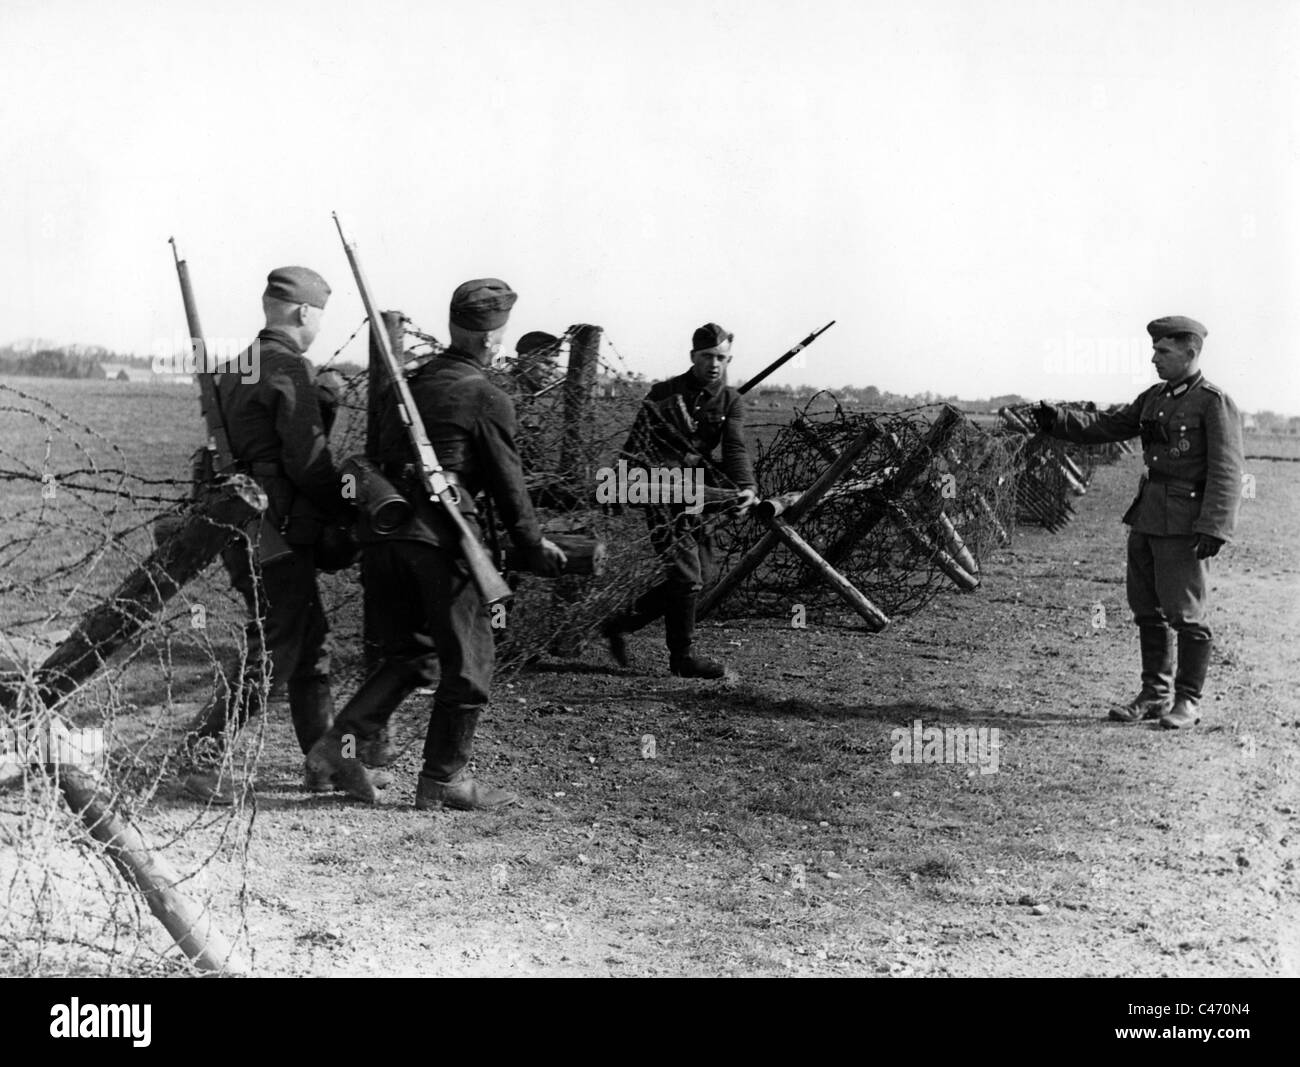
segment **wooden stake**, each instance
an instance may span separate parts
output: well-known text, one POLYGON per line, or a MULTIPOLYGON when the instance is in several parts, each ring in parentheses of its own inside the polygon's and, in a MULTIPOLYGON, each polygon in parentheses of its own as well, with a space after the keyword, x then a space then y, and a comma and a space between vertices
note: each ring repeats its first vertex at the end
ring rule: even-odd
POLYGON ((948 552, 952 555, 965 571, 972 575, 978 575, 979 567, 977 562, 949 517, 941 511, 938 518, 948 552))
POLYGON ((199 907, 175 887, 183 880, 169 862, 151 851, 138 830, 112 811, 110 804, 98 791, 92 778, 83 772, 61 764, 55 771, 61 792, 70 809, 79 816, 92 836, 103 845, 107 854, 124 878, 143 895, 150 910, 196 967, 207 972, 238 974, 248 972, 247 964, 215 925, 208 909, 199 907))
MULTIPOLYGON (((197 504, 185 513, 178 529, 120 583, 114 593, 85 615, 71 633, 40 666, 38 673, 41 700, 50 707, 96 672, 145 625, 182 586, 199 574, 236 535, 267 506, 266 496, 257 484, 246 475, 236 475, 204 488, 197 504)), ((0 707, 6 704, 6 691, 0 687, 0 707)))
MULTIPOLYGON (((782 508, 784 521, 791 523, 814 506, 852 466, 880 434, 880 430, 871 423, 845 450, 797 499, 782 508)), ((710 612, 751 574, 781 539, 774 530, 770 529, 759 541, 747 551, 738 563, 702 595, 697 606, 697 618, 702 618, 710 612)))
POLYGON ((873 633, 882 630, 890 623, 890 618, 859 591, 837 571, 782 518, 775 517, 766 521, 772 533, 803 559, 827 584, 866 621, 868 627, 873 633))
POLYGON ((905 538, 920 555, 931 561, 964 592, 972 592, 979 587, 979 580, 966 570, 951 556, 928 538, 917 528, 901 505, 891 501, 890 513, 897 527, 905 538))
POLYGON ((563 427, 561 441, 560 470, 563 479, 572 484, 589 484, 585 444, 588 436, 588 414, 599 370, 599 353, 603 330, 599 326, 579 325, 570 328, 569 356, 563 392, 563 427))

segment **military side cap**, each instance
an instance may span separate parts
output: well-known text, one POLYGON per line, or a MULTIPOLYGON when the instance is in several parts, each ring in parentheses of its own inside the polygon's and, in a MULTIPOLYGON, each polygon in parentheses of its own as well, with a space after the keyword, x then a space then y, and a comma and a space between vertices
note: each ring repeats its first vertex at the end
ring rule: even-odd
POLYGON ((692 343, 692 353, 713 349, 724 343, 731 342, 734 338, 734 334, 727 331, 721 326, 715 323, 708 323, 694 331, 692 343))
POLYGON ((470 280, 457 287, 452 296, 450 304, 450 320, 454 324, 466 330, 485 331, 497 329, 506 324, 510 311, 517 299, 517 294, 503 281, 493 278, 470 280))
POLYGON ((1205 326, 1193 319, 1183 316, 1168 316, 1154 320, 1148 324, 1146 328, 1153 341, 1158 341, 1173 335, 1185 333, 1194 334, 1203 340, 1209 335, 1205 326))
POLYGON ((558 338, 546 332, 540 331, 531 331, 522 336, 516 344, 516 353, 521 355, 552 346, 558 342, 558 338))
POLYGON ((296 266, 273 269, 268 276, 265 295, 290 304, 306 304, 323 309, 331 292, 330 286, 319 274, 308 268, 296 266))

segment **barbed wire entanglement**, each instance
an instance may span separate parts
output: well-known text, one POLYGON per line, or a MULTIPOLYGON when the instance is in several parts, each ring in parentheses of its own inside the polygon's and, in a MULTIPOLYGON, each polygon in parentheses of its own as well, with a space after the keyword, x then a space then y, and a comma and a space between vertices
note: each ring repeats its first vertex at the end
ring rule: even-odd
MULTIPOLYGON (((1012 504, 1018 452, 1014 439, 990 434, 951 409, 927 408, 885 413, 846 409, 830 394, 818 394, 769 435, 759 424, 756 472, 764 498, 798 492, 865 432, 872 441, 832 490, 798 522, 801 535, 831 565, 891 619, 917 610, 961 573, 953 565, 977 579, 980 559, 1006 539, 1013 520, 1012 504), (941 425, 937 418, 943 410, 949 411, 941 425)), ((771 552, 721 607, 727 614, 762 613, 789 616, 792 604, 841 609, 835 590, 817 579, 806 558, 779 550, 771 552)), ((750 524, 729 528, 722 568, 732 568, 766 532, 760 525, 750 524)))
MULTIPOLYGON (((227 683, 225 673, 245 648, 246 606, 215 550, 232 542, 257 491, 235 478, 196 495, 189 456, 205 438, 194 385, 43 380, 30 386, 0 385, 0 974, 161 974, 211 968, 223 942, 256 965, 249 870, 256 807, 247 793, 228 808, 206 807, 182 797, 181 739, 188 725, 227 683)), ((789 618, 794 603, 816 612, 843 611, 816 555, 891 618, 916 611, 945 586, 974 589, 983 559, 1008 539, 1016 521, 1061 515, 1073 497, 1056 447, 1042 438, 938 406, 891 413, 856 410, 823 393, 797 408, 761 391, 748 397, 748 428, 762 496, 790 504, 790 525, 813 555, 779 544, 715 606, 725 614, 789 618), (855 451, 814 506, 796 502, 847 452, 855 451)), ((512 672, 543 656, 574 657, 601 625, 663 577, 645 506, 599 491, 619 465, 654 465, 628 438, 649 387, 598 328, 575 325, 551 344, 488 371, 515 402, 526 482, 547 535, 605 548, 584 572, 546 581, 511 569, 504 530, 495 531, 515 597, 497 632, 499 669, 512 672)), ((308 801, 287 715, 272 703, 273 713, 253 721, 226 754, 223 770, 291 803, 308 801)), ((344 702, 368 669, 359 566, 318 578, 330 625, 335 702, 344 702)), ((720 577, 774 533, 772 517, 738 516, 726 491, 704 499, 700 523, 718 541, 720 577)), ((337 462, 365 451, 370 409, 365 370, 345 377, 330 444, 337 462)), ((444 349, 436 337, 406 322, 400 352, 409 372, 444 349)), ((366 363, 364 323, 331 358, 366 363)), ((726 487, 725 473, 705 457, 699 462, 710 486, 726 487)), ((1093 460, 1070 451, 1084 484, 1093 460)))
MULTIPOLYGON (((220 811, 175 802, 179 732, 213 690, 227 650, 243 640, 244 610, 218 565, 176 590, 161 588, 148 563, 155 549, 154 522, 165 515, 179 516, 190 491, 184 458, 161 456, 152 430, 118 406, 125 387, 116 383, 42 382, 42 396, 0 382, 0 973, 21 975, 177 973, 194 966, 149 913, 150 906, 167 911, 171 922, 194 927, 216 944, 245 934, 242 891, 253 811, 241 803, 220 811), (95 427, 64 409, 93 412, 95 427), (115 628, 133 639, 99 641, 115 628), (103 665, 96 656, 121 646, 103 665), (155 890, 147 902, 139 890, 147 884, 155 890), (58 661, 61 671, 39 669, 58 661)), ((251 730, 244 746, 227 758, 252 765, 260 748, 260 731, 251 730)))

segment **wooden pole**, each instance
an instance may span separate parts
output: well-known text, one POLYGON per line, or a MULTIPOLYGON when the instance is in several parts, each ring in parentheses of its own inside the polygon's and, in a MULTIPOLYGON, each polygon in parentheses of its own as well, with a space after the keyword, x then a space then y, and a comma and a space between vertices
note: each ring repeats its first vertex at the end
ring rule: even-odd
POLYGON ((772 533, 797 554, 847 603, 864 619, 872 632, 883 630, 890 622, 889 617, 852 585, 848 580, 832 567, 781 517, 773 517, 766 521, 772 533))
POLYGON ((586 442, 588 438, 588 417, 599 368, 599 352, 603 331, 601 327, 589 325, 578 325, 570 328, 570 343, 568 364, 563 391, 563 425, 561 441, 560 470, 562 479, 570 484, 584 485, 589 483, 587 465, 586 442))
MULTIPOLYGON (((43 702, 50 707, 96 672, 147 623, 181 587, 200 573, 247 523, 267 507, 267 497, 257 484, 246 475, 236 475, 205 487, 195 505, 187 510, 175 532, 121 582, 113 594, 85 615, 71 633, 38 668, 38 688, 43 702)), ((0 706, 9 705, 8 692, 0 686, 0 706)))
POLYGON ((904 537, 919 554, 931 561, 964 592, 972 592, 979 587, 979 580, 961 566, 946 552, 927 538, 914 524, 904 508, 895 502, 890 503, 890 516, 904 537))
MULTIPOLYGON (((782 517, 788 523, 793 523, 816 504, 854 464, 880 434, 879 428, 870 423, 837 459, 827 467, 808 489, 782 510, 782 517)), ((782 538, 774 530, 770 529, 759 541, 747 551, 738 563, 701 596, 697 608, 697 617, 702 618, 710 612, 748 577, 782 538)))
POLYGON ((112 810, 109 802, 98 792, 93 779, 84 772, 59 764, 55 771, 61 792, 70 809, 80 817, 90 834, 103 845, 106 853, 128 883, 142 893, 150 910, 196 967, 207 972, 238 974, 248 972, 247 964, 215 925, 209 910, 198 906, 176 887, 183 879, 164 858, 152 852, 138 830, 112 810))
POLYGON ((939 517, 939 524, 949 553, 953 556, 963 569, 972 575, 977 575, 979 571, 978 563, 946 513, 940 512, 939 517))

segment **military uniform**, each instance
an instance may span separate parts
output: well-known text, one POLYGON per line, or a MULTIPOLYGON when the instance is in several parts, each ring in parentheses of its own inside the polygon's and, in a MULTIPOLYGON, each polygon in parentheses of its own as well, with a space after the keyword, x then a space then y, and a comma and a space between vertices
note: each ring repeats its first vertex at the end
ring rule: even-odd
MULTIPOLYGON (((1127 549, 1127 597, 1139 631, 1143 661, 1143 692, 1127 712, 1112 712, 1112 717, 1124 721, 1165 717, 1171 695, 1195 706, 1201 697, 1212 635, 1208 622, 1208 558, 1198 558, 1197 542, 1201 535, 1223 543, 1231 540, 1240 500, 1243 459, 1241 420, 1234 402, 1198 371, 1182 381, 1155 384, 1129 404, 1108 413, 1086 413, 1055 407, 1050 432, 1056 437, 1085 445, 1141 438, 1145 467, 1136 496, 1122 519, 1130 528, 1127 549), (1174 649, 1170 627, 1177 636, 1179 670, 1173 679, 1174 649)), ((1169 335, 1166 321, 1205 330, 1191 320, 1156 320, 1149 328, 1154 339, 1169 335)))
MULTIPOLYGON (((737 390, 722 383, 703 383, 690 371, 654 385, 643 403, 623 451, 631 464, 706 469, 706 483, 714 488, 755 489, 756 482, 744 432, 744 402, 737 390), (721 478, 715 455, 721 449, 721 478)), ((635 631, 662 615, 671 667, 680 673, 678 665, 691 663, 697 596, 713 576, 714 538, 701 513, 689 513, 684 504, 649 505, 646 513, 652 544, 663 561, 663 578, 603 627, 616 659, 623 663, 626 657, 620 635, 635 631)))
MULTIPOLYGON (((300 746, 305 753, 327 730, 333 718, 327 624, 316 579, 324 533, 349 517, 328 445, 320 400, 311 365, 290 334, 274 327, 263 330, 238 365, 258 368, 255 382, 230 373, 217 377, 216 388, 236 468, 251 474, 267 494, 269 504, 265 513, 222 553, 234 587, 244 596, 250 619, 240 660, 226 669, 227 691, 200 713, 187 738, 187 748, 201 769, 216 760, 249 717, 262 711, 267 694, 281 682, 286 682, 291 717, 300 746)), ((213 774, 202 770, 185 781, 188 790, 208 800, 229 799, 213 774)))
MULTIPOLYGON (((408 433, 394 411, 382 420, 377 462, 413 508, 412 518, 391 533, 377 534, 364 514, 358 526, 367 594, 386 607, 377 617, 381 661, 340 714, 328 736, 309 754, 308 768, 332 774, 337 785, 360 799, 374 800, 373 789, 342 746, 350 736, 359 747, 384 728, 396 708, 417 687, 437 682, 426 739, 417 806, 489 807, 505 800, 491 800, 471 779, 468 768, 477 721, 488 703, 494 662, 494 643, 488 612, 466 566, 453 524, 423 490, 408 433)), ((517 425, 510 397, 488 381, 479 359, 451 347, 419 369, 409 381, 413 401, 442 468, 459 488, 462 512, 474 533, 480 532, 476 496, 487 490, 516 547, 538 551, 543 539, 525 484, 515 441, 517 425)), ((478 316, 468 322, 496 322, 495 316, 478 316)))

